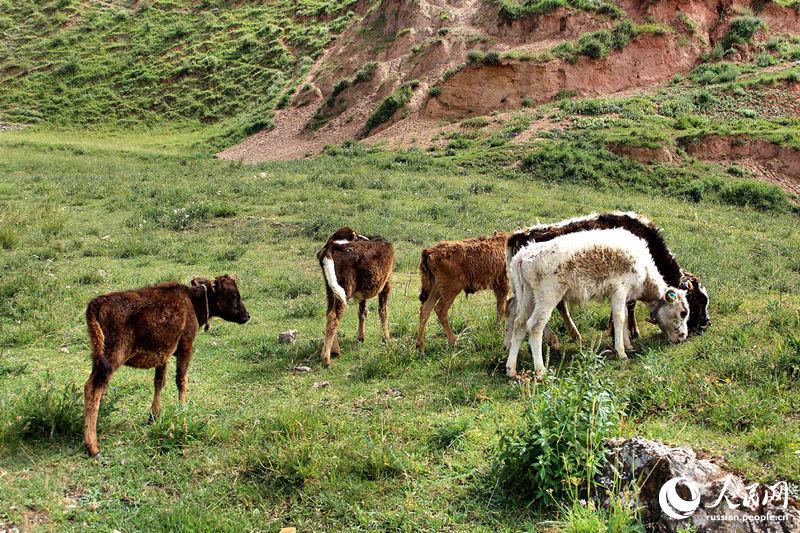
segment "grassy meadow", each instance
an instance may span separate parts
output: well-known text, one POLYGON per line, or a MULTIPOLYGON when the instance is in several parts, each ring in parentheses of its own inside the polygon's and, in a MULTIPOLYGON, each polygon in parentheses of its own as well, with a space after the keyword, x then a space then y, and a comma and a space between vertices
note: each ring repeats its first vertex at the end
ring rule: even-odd
MULTIPOLYGON (((535 388, 510 382, 504 375, 502 336, 495 324, 491 292, 458 299, 450 314, 460 342, 451 350, 434 318, 430 321, 425 357, 414 352, 419 282, 416 271, 420 249, 440 239, 455 239, 608 209, 637 210, 659 222, 683 267, 701 275, 710 293, 712 325, 706 334, 672 347, 639 315, 643 334, 628 362, 608 359, 597 368, 624 406, 617 435, 642 435, 704 451, 754 480, 786 479, 800 484, 800 389, 800 232, 797 215, 785 209, 761 211, 704 200, 693 202, 647 190, 625 190, 611 184, 548 182, 495 156, 443 157, 416 151, 398 153, 350 149, 308 160, 247 166, 186 155, 167 147, 192 143, 170 135, 82 136, 36 130, 0 133, 0 456, 0 523, 47 530, 275 530, 284 525, 311 530, 531 530, 569 525, 569 514, 558 508, 542 509, 515 499, 492 475, 500 434, 517 424, 535 388), (154 372, 123 368, 113 377, 98 423, 102 460, 87 460, 82 447, 82 388, 91 367, 83 314, 87 300, 106 291, 234 272, 253 320, 242 326, 214 319, 209 332, 198 335, 189 375, 189 410, 180 413, 170 364, 161 420, 147 423, 154 372), (390 307, 391 342, 380 343, 376 302, 371 302, 365 344, 355 342, 357 312, 351 304, 341 326, 343 355, 323 370, 318 356, 324 324, 325 293, 315 253, 332 230, 345 223, 364 233, 380 233, 395 243, 396 263, 390 307), (278 344, 277 334, 292 328, 300 333, 296 345, 278 344), (312 367, 308 374, 291 371, 299 364, 312 367)), ((591 305, 576 313, 576 322, 595 352, 607 347, 607 306, 591 305)), ((555 380, 538 385, 539 392, 571 374, 579 351, 555 318, 565 354, 549 362, 555 380)), ((532 367, 527 351, 519 357, 524 370, 532 367)))

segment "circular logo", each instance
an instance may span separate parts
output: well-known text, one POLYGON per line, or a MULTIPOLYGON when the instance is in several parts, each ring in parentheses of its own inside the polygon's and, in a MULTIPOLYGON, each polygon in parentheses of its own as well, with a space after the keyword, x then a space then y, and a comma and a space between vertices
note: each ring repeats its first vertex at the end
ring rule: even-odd
POLYGON ((700 491, 696 484, 687 478, 683 477, 678 477, 668 480, 662 487, 659 493, 659 503, 662 510, 668 517, 678 520, 682 520, 687 518, 699 508, 700 500, 700 491), (690 493, 690 500, 685 500, 677 493, 677 487, 679 483, 687 487, 690 493))

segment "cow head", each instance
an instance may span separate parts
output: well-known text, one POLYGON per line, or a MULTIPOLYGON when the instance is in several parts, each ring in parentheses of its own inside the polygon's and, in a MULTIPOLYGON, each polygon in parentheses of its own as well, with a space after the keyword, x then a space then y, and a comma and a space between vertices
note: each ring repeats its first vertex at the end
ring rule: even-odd
POLYGON ((671 343, 677 343, 686 339, 688 335, 688 329, 687 325, 689 312, 689 305, 687 301, 685 290, 669 287, 664 293, 659 301, 650 303, 650 321, 658 324, 671 343))
POLYGON ((250 320, 250 316, 242 300, 237 286, 235 277, 226 274, 217 277, 213 280, 202 278, 195 278, 191 281, 192 286, 205 286, 207 292, 210 312, 210 316, 217 316, 227 321, 243 324, 250 320))
POLYGON ((708 313, 708 307, 709 299, 708 294, 699 277, 689 272, 684 271, 681 280, 680 288, 687 291, 687 299, 689 306, 689 314, 688 329, 692 332, 699 333, 706 329, 711 323, 708 313))

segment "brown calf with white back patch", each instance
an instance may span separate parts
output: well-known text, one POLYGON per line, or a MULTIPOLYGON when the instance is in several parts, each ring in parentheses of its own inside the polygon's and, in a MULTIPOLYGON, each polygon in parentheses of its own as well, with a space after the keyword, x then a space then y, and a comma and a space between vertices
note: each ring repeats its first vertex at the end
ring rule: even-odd
POLYGON ((338 230, 331 236, 317 255, 326 285, 327 300, 326 325, 325 337, 321 354, 323 364, 329 367, 331 363, 331 354, 340 355, 341 351, 336 331, 349 298, 356 298, 359 302, 358 342, 363 342, 368 299, 378 296, 379 302, 379 314, 384 342, 389 339, 388 318, 388 300, 391 289, 391 277, 394 259, 392 244, 381 236, 363 236, 346 227, 338 230))
POLYGON ((96 425, 99 403, 113 374, 123 365, 138 368, 155 368, 154 391, 151 414, 154 418, 160 411, 160 394, 165 381, 166 364, 173 354, 177 359, 176 382, 181 403, 185 406, 188 367, 192 354, 193 342, 201 324, 207 329, 210 318, 216 316, 226 320, 242 324, 248 321, 250 317, 240 297, 235 278, 224 274, 214 279, 194 278, 190 286, 177 283, 165 283, 133 290, 109 293, 95 298, 87 305, 86 317, 92 353, 92 372, 85 386, 84 413, 84 444, 89 455, 93 457, 99 453, 96 425))

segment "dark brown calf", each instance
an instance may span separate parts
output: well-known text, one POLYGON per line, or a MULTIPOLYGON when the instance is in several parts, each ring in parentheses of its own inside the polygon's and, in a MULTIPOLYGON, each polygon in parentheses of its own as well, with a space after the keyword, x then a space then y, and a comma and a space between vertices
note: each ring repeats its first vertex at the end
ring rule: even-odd
POLYGON ((188 367, 192 354, 192 345, 200 324, 207 329, 210 318, 216 316, 226 320, 242 324, 248 321, 250 317, 242 301, 234 278, 226 275, 211 280, 195 277, 190 286, 176 283, 165 283, 140 289, 109 293, 95 298, 88 304, 86 315, 93 360, 91 374, 85 386, 84 419, 84 443, 89 456, 96 456, 99 452, 96 430, 97 415, 100 401, 113 374, 123 365, 138 368, 155 368, 154 391, 151 413, 155 418, 160 413, 160 395, 165 379, 167 361, 174 354, 177 359, 176 381, 180 401, 185 407, 188 367))
POLYGON ((378 295, 379 301, 379 313, 384 341, 389 339, 388 320, 388 300, 391 288, 390 280, 393 267, 393 246, 381 236, 361 236, 349 228, 340 228, 330 238, 317 255, 324 276, 328 303, 326 316, 327 322, 325 336, 321 354, 324 366, 331 366, 331 354, 340 355, 340 346, 336 332, 348 299, 352 297, 359 300, 359 315, 358 342, 364 342, 364 330, 367 313, 366 301, 378 295))

